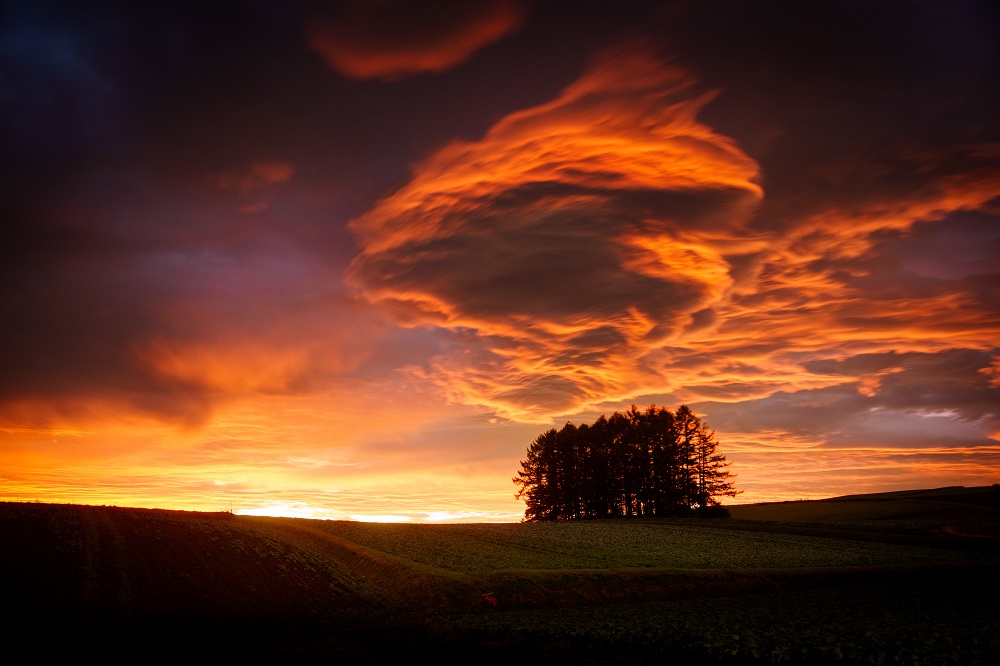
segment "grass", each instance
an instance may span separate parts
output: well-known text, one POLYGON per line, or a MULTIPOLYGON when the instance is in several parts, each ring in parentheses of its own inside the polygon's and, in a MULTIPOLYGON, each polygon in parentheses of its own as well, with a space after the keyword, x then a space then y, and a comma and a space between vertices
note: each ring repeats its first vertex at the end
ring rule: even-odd
POLYGON ((132 661, 137 649, 151 662, 150 645, 163 661, 409 663, 415 653, 432 652, 442 661, 506 663, 529 652, 558 663, 658 663, 680 657, 691 663, 820 663, 991 663, 1000 646, 994 601, 999 590, 1000 552, 989 532, 996 520, 997 491, 961 489, 734 508, 735 520, 673 520, 480 525, 394 525, 86 506, 0 503, 0 606, 11 637, 40 623, 68 639, 38 648, 104 656, 106 661, 132 661))
POLYGON ((465 573, 493 573, 517 569, 546 570, 576 570, 642 568, 696 569, 830 567, 881 565, 967 559, 967 554, 930 548, 782 533, 775 530, 757 532, 737 529, 722 529, 709 523, 680 519, 673 521, 642 522, 590 521, 563 523, 442 525, 393 525, 336 521, 308 521, 314 528, 376 551, 410 559, 427 566, 465 573))

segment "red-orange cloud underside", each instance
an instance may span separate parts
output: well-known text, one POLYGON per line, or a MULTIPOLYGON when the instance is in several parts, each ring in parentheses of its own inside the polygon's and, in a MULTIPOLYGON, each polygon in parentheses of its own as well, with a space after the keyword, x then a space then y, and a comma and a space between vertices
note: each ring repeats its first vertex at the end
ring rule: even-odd
POLYGON ((309 46, 324 59, 331 68, 349 77, 361 79, 381 78, 393 80, 421 73, 433 73, 448 70, 467 60, 478 50, 517 30, 522 22, 524 13, 520 3, 513 0, 492 0, 488 2, 431 2, 396 1, 375 3, 352 2, 338 15, 318 18, 307 27, 306 33, 309 46))

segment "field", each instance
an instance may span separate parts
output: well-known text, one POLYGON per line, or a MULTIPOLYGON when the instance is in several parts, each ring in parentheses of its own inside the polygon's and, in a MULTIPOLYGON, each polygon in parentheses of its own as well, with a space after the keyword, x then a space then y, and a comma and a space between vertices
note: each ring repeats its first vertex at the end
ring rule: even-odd
POLYGON ((506 663, 530 655, 558 663, 662 663, 682 656, 687 663, 993 663, 1000 650, 1000 615, 995 610, 1000 584, 1000 495, 995 488, 930 490, 733 508, 733 518, 515 524, 397 525, 84 506, 0 502, 0 605, 10 638, 41 626, 63 638, 34 646, 39 656, 92 654, 107 662, 134 661, 139 649, 145 662, 310 663, 408 663, 425 652, 440 662, 506 663))

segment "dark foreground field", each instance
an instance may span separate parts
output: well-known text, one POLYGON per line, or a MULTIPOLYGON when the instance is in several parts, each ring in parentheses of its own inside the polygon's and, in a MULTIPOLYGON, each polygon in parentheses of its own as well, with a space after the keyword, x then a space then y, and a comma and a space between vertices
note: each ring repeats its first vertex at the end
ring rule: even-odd
POLYGON ((94 657, 106 663, 411 663, 424 655, 440 663, 721 663, 847 663, 993 664, 1000 653, 1000 537, 1000 492, 995 488, 945 489, 733 508, 733 519, 471 525, 390 525, 87 506, 0 503, 0 605, 5 646, 33 655, 32 661, 94 657))

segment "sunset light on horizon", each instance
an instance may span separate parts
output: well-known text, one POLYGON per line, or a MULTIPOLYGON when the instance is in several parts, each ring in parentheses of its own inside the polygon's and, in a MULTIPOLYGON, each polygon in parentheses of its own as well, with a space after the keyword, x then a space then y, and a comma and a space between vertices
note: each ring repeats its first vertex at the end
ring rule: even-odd
POLYGON ((0 22, 4 239, 0 247, 0 499, 386 522, 511 522, 525 515, 512 481, 528 446, 541 432, 636 406, 691 407, 716 433, 742 494, 723 503, 779 501, 909 489, 1000 484, 1000 20, 989 2, 803 3, 636 2, 627 4, 485 0, 480 2, 184 3, 170 9, 48 1, 9 3, 0 22))

